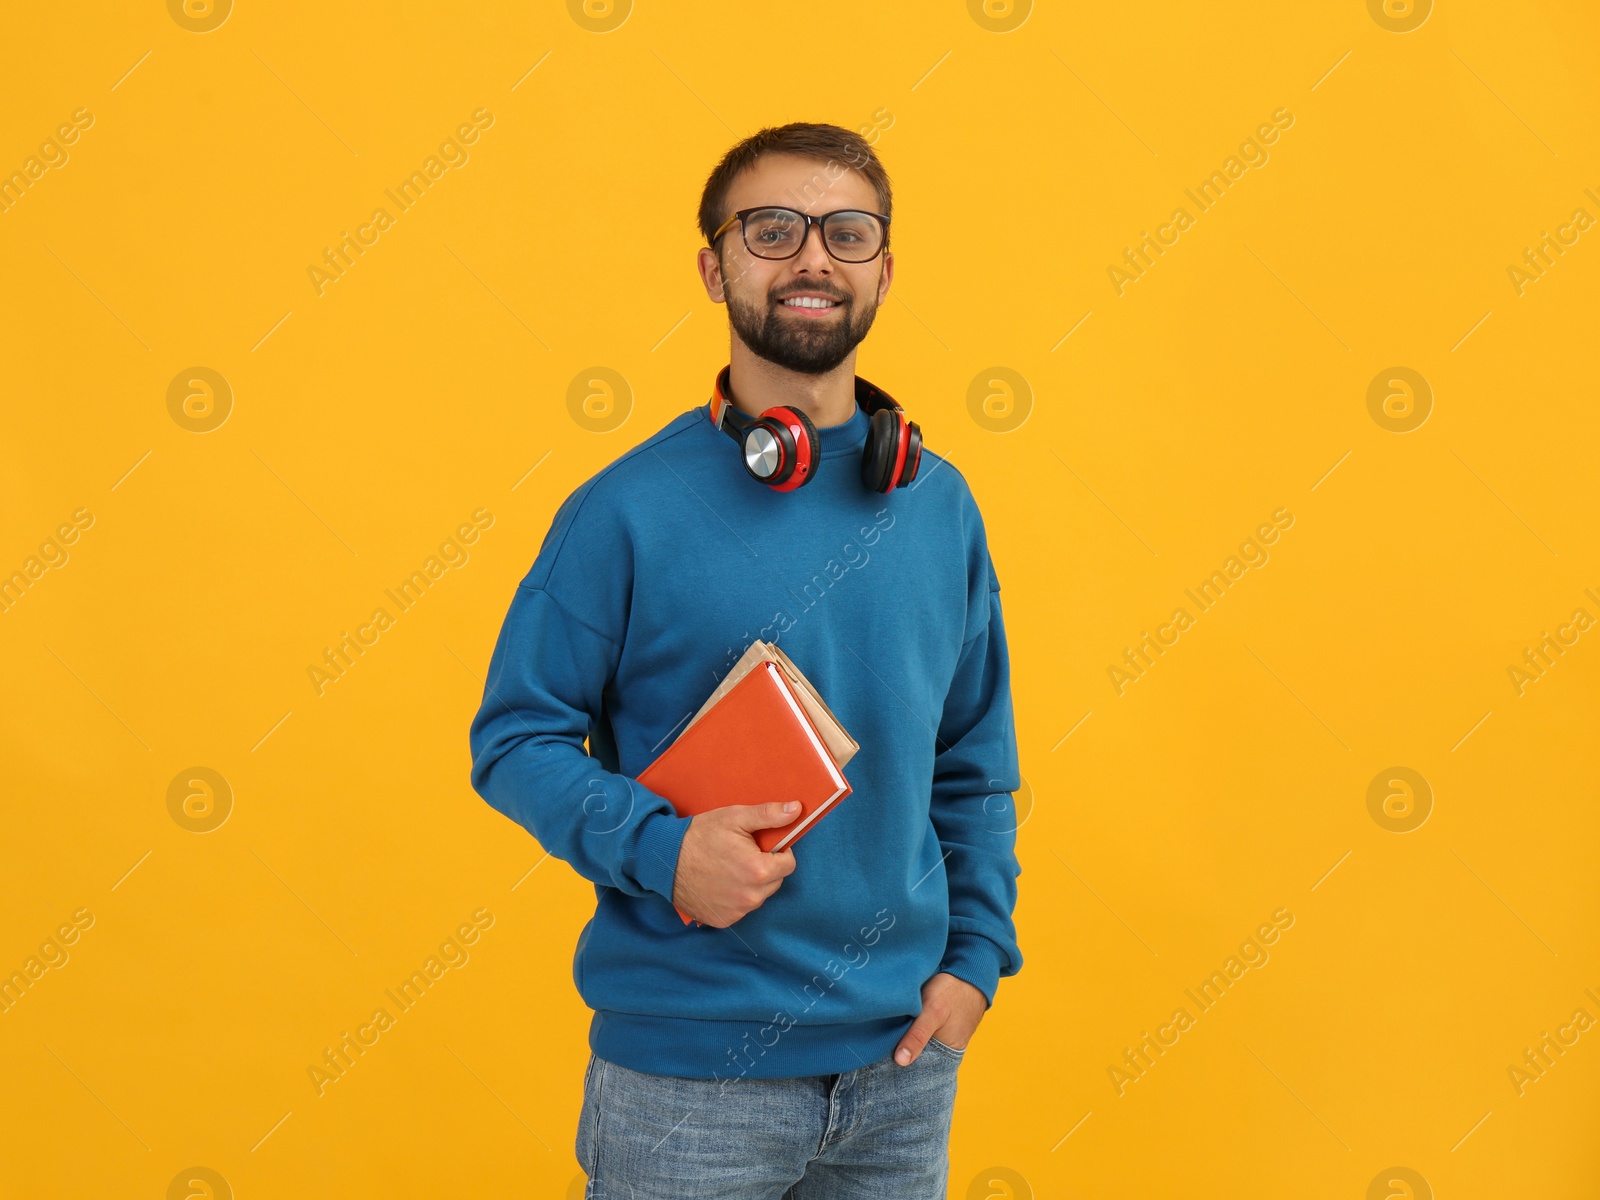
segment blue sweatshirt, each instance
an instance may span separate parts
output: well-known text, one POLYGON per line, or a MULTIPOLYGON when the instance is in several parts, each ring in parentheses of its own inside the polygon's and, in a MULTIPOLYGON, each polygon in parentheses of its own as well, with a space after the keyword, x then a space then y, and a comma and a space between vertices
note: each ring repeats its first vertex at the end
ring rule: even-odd
MULTIPOLYGON (((701 1079, 768 1078, 841 1073, 888 1055, 921 1010, 921 986, 939 970, 971 982, 992 1003, 998 980, 1022 967, 1012 916, 1019 872, 1012 793, 1020 784, 999 588, 978 507, 959 469, 925 448, 915 481, 886 495, 867 490, 858 472, 869 419, 859 407, 846 423, 819 429, 822 463, 805 487, 779 494, 746 475, 738 448, 700 406, 682 414, 583 483, 564 502, 508 609, 470 734, 474 790, 596 886, 597 908, 577 941, 573 980, 593 1014, 589 1042, 597 1056, 641 1072, 701 1079), (781 645, 861 747, 843 771, 854 789, 792 846, 797 868, 763 904, 727 928, 684 925, 671 904, 678 851, 690 821, 634 779, 669 744, 754 639, 781 645)), ((753 791, 749 803, 781 798, 753 791)))

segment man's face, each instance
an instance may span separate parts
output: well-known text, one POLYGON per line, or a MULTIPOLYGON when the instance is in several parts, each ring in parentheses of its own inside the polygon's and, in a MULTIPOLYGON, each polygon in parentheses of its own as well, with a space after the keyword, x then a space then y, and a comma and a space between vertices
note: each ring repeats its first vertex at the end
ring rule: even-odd
MULTIPOLYGON (((825 251, 819 230, 811 227, 799 255, 785 260, 764 259, 748 252, 737 221, 718 239, 717 247, 699 252, 702 274, 712 299, 726 299, 734 334, 756 355, 792 371, 815 375, 831 371, 846 359, 866 335, 887 292, 894 268, 888 251, 865 263, 840 263, 825 251), (784 299, 803 295, 820 296, 837 303, 829 309, 802 308, 784 304, 784 299)), ((815 215, 846 209, 880 212, 876 191, 858 172, 835 163, 789 155, 766 155, 734 181, 724 215, 762 205, 780 206, 815 215)))

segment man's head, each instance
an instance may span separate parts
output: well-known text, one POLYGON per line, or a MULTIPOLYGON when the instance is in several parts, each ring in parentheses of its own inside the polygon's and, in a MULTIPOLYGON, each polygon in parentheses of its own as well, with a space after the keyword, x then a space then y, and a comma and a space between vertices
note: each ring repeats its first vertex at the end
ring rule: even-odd
MULTIPOLYGON (((841 218, 830 221, 828 232, 836 252, 850 258, 858 252, 850 248, 862 230, 881 230, 883 250, 865 262, 840 261, 825 248, 820 227, 802 222, 791 229, 805 238, 797 254, 780 260, 752 254, 736 212, 761 207, 777 207, 816 217, 845 210, 891 217, 890 179, 868 143, 857 134, 834 125, 797 123, 763 130, 733 147, 707 179, 697 219, 709 246, 699 252, 698 263, 709 297, 728 304, 733 334, 756 355, 788 370, 819 376, 839 366, 864 339, 889 288, 894 268, 885 224, 841 218), (818 296, 837 304, 825 310, 784 305, 785 298, 818 296)), ((759 233, 753 224, 748 232, 753 245, 759 233)))

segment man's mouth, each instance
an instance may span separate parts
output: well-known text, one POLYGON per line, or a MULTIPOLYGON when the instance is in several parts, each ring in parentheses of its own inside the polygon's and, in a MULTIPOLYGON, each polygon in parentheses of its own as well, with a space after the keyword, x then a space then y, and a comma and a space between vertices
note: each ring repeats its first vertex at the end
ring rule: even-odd
POLYGON ((823 297, 809 296, 788 297, 780 302, 781 306, 810 317, 819 317, 842 306, 841 302, 823 297))

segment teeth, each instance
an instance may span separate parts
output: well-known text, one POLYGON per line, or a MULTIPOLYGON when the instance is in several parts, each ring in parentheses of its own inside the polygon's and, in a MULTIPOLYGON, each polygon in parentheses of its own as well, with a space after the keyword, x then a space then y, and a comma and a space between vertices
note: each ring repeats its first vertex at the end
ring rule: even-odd
POLYGON ((836 306, 837 302, 817 298, 805 297, 787 299, 781 302, 790 307, 825 308, 836 306))

